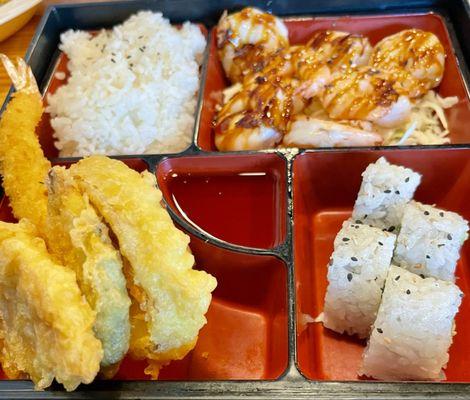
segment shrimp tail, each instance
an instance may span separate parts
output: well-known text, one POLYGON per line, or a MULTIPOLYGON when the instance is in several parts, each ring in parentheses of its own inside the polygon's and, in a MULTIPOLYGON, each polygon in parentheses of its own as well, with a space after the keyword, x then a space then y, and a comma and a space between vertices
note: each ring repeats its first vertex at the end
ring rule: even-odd
POLYGON ((31 69, 22 58, 18 57, 16 58, 17 66, 16 68, 14 64, 5 54, 0 53, 0 59, 16 90, 21 91, 27 93, 40 93, 34 76, 31 69))

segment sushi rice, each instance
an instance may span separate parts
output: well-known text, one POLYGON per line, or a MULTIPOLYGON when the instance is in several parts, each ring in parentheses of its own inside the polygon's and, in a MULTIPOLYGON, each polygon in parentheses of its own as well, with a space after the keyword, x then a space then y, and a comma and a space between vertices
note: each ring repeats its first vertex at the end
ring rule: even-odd
POLYGON ((426 277, 430 276, 444 280, 455 281, 455 270, 461 248, 468 235, 468 222, 455 212, 445 211, 429 205, 426 205, 413 201, 405 206, 401 229, 397 241, 393 262, 397 265, 407 269, 417 274, 421 274, 426 277))
POLYGON ((357 224, 353 221, 347 220, 336 237, 334 244, 334 251, 330 260, 328 270, 328 286, 325 301, 323 320, 324 326, 340 333, 357 334, 361 339, 369 335, 371 326, 374 322, 381 298, 382 290, 390 265, 396 237, 395 235, 367 225, 357 224))
POLYGON ((412 199, 416 189, 421 180, 421 175, 407 168, 391 164, 382 156, 376 163, 370 164, 362 174, 363 179, 353 211, 352 218, 381 229, 385 229, 391 232, 398 233, 401 222, 404 206, 412 199))
POLYGON ((363 356, 363 365, 358 374, 384 380, 440 380, 445 378, 441 368, 446 366, 449 359, 448 350, 452 342, 452 338, 455 333, 454 324, 454 319, 460 305, 463 294, 459 288, 453 283, 432 278, 423 278, 399 267, 392 266, 387 278, 381 304, 372 331, 369 342, 363 356))

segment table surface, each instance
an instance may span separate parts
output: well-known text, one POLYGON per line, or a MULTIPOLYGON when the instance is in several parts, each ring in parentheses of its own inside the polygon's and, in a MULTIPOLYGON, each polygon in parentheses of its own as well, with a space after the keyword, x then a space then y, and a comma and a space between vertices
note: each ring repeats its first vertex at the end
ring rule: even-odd
MULTIPOLYGON (((63 3, 81 3, 88 2, 91 0, 43 0, 43 1, 35 16, 18 32, 6 40, 0 43, 0 53, 5 53, 9 58, 18 56, 23 57, 25 54, 28 46, 35 32, 37 26, 46 7, 52 4, 63 3)), ((3 102, 10 87, 11 83, 2 66, 0 68, 0 107, 3 102)), ((92 0, 96 2, 101 0, 92 0)))

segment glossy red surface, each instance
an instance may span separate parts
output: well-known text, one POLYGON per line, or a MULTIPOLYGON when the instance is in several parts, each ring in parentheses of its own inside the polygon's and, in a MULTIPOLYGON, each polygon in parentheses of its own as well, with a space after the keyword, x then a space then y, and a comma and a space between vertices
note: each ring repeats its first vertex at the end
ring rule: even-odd
MULTIPOLYGON (((433 32, 437 35, 444 47, 447 55, 443 79, 437 91, 441 96, 458 96, 460 102, 446 112, 449 124, 451 143, 470 143, 470 131, 464 127, 470 123, 470 102, 447 29, 441 16, 433 13, 426 14, 415 14, 370 16, 332 17, 324 17, 297 19, 290 19, 286 21, 289 32, 289 36, 291 44, 298 44, 305 43, 316 30, 331 29, 363 34, 368 37, 373 45, 383 38, 387 36, 409 28, 417 28, 433 32)), ((217 150, 214 144, 212 121, 216 114, 215 107, 219 100, 221 91, 229 85, 217 55, 216 38, 213 30, 211 38, 206 84, 204 90, 203 105, 197 142, 198 146, 205 150, 217 150)))
POLYGON ((172 207, 176 211, 191 224, 197 228, 225 241, 250 247, 271 248, 284 241, 286 232, 286 169, 285 160, 274 154, 261 154, 259 155, 245 155, 210 157, 203 156, 168 159, 160 164, 157 171, 158 183, 166 199, 172 207))
MULTIPOLYGON (((218 248, 195 237, 191 237, 191 246, 196 262, 196 268, 204 270, 215 276, 218 282, 209 311, 206 315, 207 323, 201 330, 196 347, 182 360, 172 362, 161 370, 159 380, 198 380, 275 379, 283 373, 287 366, 288 353, 287 338, 287 268, 283 261, 271 256, 260 256, 237 253, 218 248)), ((203 158, 196 163, 189 158, 179 159, 180 163, 164 164, 162 171, 183 173, 193 173, 196 179, 189 196, 185 197, 182 203, 190 209, 195 208, 194 204, 202 201, 215 207, 208 193, 203 190, 196 192, 198 179, 205 170, 208 177, 223 186, 216 190, 230 190, 228 183, 237 184, 237 171, 266 173, 265 180, 247 180, 246 187, 243 177, 237 188, 243 192, 243 198, 251 198, 244 190, 251 190, 267 201, 269 206, 262 210, 259 202, 253 215, 267 213, 260 219, 256 215, 255 222, 275 217, 266 211, 269 207, 273 213, 283 208, 274 198, 285 198, 284 165, 282 159, 272 154, 265 157, 244 157, 239 160, 224 160, 225 169, 218 167, 220 159, 203 158), (227 176, 227 182, 221 173, 231 171, 235 177, 227 176), (265 199, 263 193, 270 194, 265 199)), ((114 379, 119 380, 136 380, 149 379, 144 373, 146 361, 136 361, 126 357, 114 379)), ((0 205, 0 220, 15 222, 8 204, 8 199, 4 197, 0 205)), ((130 159, 125 161, 131 168, 142 171, 148 167, 141 159, 130 159)), ((230 222, 224 221, 222 213, 218 218, 219 223, 230 233, 230 222)), ((254 230, 251 220, 244 219, 247 224, 246 230, 254 230)), ((285 235, 285 211, 280 225, 284 226, 282 235, 285 235)), ((170 196, 173 192, 165 185, 165 190, 170 196)), ((177 182, 175 186, 177 194, 180 186, 177 182)), ((238 216, 243 210, 236 210, 238 216)), ((244 207, 250 207, 246 201, 244 207)), ((60 163, 65 166, 71 163, 60 163)))
MULTIPOLYGON (((218 248, 192 236, 190 246, 196 259, 196 266, 214 275, 219 280, 207 315, 207 324, 202 328, 195 348, 182 360, 173 362, 161 370, 159 380, 202 380, 277 379, 287 367, 288 354, 287 339, 287 274, 286 265, 276 257, 240 254, 218 248)), ((149 379, 142 373, 146 362, 137 362, 126 358, 114 379, 128 380, 139 379, 149 379)))
MULTIPOLYGON (((316 380, 358 380, 357 373, 365 343, 345 335, 340 335, 326 329, 319 323, 304 324, 306 314, 315 318, 322 311, 326 286, 327 264, 333 248, 333 241, 344 219, 349 218, 361 181, 361 174, 368 164, 374 162, 383 154, 390 162, 412 168, 424 176, 415 197, 419 201, 438 206, 458 213, 468 220, 470 216, 470 204, 466 196, 470 191, 470 150, 430 150, 363 151, 308 153, 298 156, 294 162, 294 252, 297 310, 298 367, 306 377, 316 380)), ((461 307, 456 319, 457 333, 450 351, 450 359, 446 373, 448 382, 470 382, 470 344, 468 340, 470 329, 470 240, 463 247, 457 270, 457 283, 465 294, 461 307)))

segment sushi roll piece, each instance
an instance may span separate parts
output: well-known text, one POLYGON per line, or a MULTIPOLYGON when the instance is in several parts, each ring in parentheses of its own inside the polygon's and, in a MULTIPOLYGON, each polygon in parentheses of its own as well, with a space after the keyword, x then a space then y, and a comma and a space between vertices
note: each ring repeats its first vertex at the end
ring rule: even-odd
POLYGON ((392 265, 386 283, 381 303, 368 345, 363 354, 363 364, 359 374, 383 380, 440 380, 445 378, 442 370, 446 365, 449 359, 448 351, 455 333, 454 319, 461 303, 462 291, 453 283, 432 278, 423 278, 404 269, 392 265))
POLYGON ((401 229, 398 237, 393 259, 395 264, 419 275, 435 277, 442 280, 455 281, 455 271, 461 247, 468 236, 468 222, 456 213, 439 209, 435 207, 413 201, 405 206, 401 229))
POLYGON ((346 220, 334 241, 334 251, 330 259, 327 276, 329 284, 326 292, 323 319, 324 326, 339 333, 356 334, 361 338, 368 337, 379 307, 382 291, 391 261, 396 237, 395 235, 367 225, 359 224, 346 220))
POLYGON ((408 168, 391 164, 382 156, 377 162, 370 164, 362 174, 363 180, 355 204, 352 215, 353 220, 357 220, 375 227, 387 230, 390 232, 398 233, 403 213, 403 207, 412 199, 416 189, 420 183, 421 179, 421 175, 408 168))

